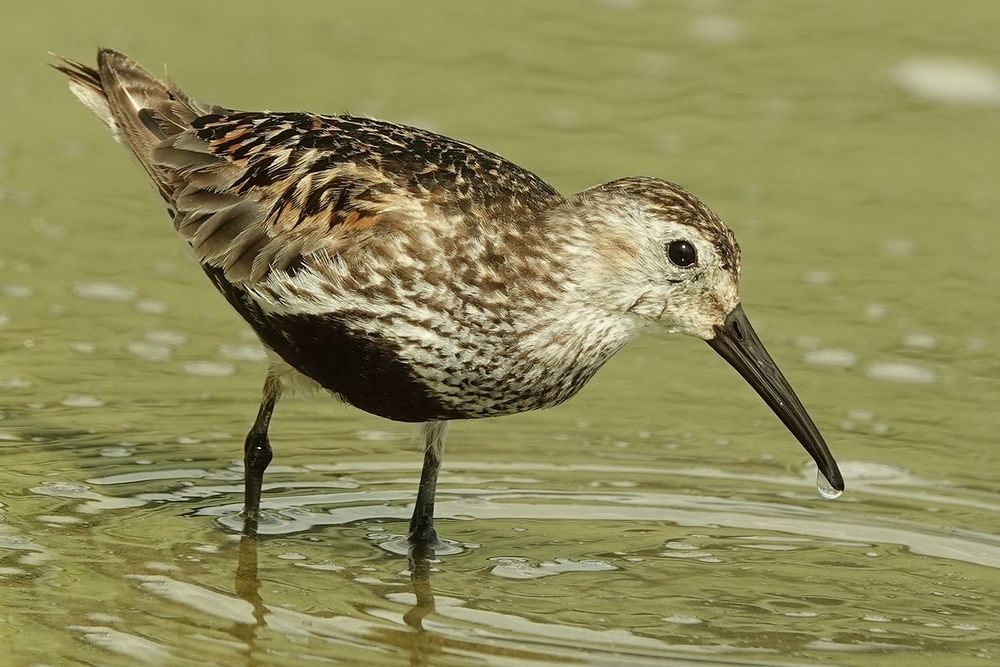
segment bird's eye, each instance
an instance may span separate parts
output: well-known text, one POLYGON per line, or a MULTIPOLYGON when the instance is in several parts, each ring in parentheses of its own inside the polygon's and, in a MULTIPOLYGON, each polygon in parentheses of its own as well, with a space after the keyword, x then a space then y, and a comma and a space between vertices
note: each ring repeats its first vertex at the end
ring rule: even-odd
POLYGON ((676 240, 667 244, 666 249, 667 255, 671 263, 679 267, 684 268, 694 265, 697 261, 697 254, 693 245, 687 241, 681 240, 676 240))

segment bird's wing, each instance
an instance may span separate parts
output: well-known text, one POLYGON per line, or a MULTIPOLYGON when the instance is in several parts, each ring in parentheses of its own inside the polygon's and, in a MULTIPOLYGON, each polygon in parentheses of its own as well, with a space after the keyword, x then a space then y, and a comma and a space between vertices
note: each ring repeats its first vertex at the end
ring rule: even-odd
POLYGON ((488 233, 488 226, 502 221, 527 222, 563 198, 541 179, 492 153, 424 130, 369 119, 346 116, 330 117, 299 113, 235 112, 197 116, 186 130, 165 138, 152 152, 152 163, 179 183, 170 202, 176 229, 189 241, 201 263, 222 270, 229 282, 252 285, 275 271, 289 271, 322 255, 351 237, 376 237, 384 230, 446 220, 488 233))

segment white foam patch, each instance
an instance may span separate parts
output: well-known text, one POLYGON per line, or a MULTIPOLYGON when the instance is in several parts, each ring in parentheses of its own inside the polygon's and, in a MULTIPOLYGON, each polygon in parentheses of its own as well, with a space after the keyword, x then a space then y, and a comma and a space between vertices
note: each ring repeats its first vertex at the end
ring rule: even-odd
POLYGON ((814 365, 845 368, 853 366, 857 361, 857 355, 847 350, 832 348, 820 348, 822 349, 810 350, 804 356, 805 362, 814 365))
POLYGON ((680 559, 686 559, 697 560, 703 562, 721 562, 713 556, 711 552, 700 550, 695 550, 693 551, 671 551, 661 552, 659 555, 664 557, 680 559))
POLYGON ((138 295, 138 291, 134 288, 107 282, 87 282, 75 284, 70 291, 76 296, 87 299, 115 301, 128 301, 134 299, 138 295))
POLYGON ((67 396, 61 401, 61 405, 68 407, 83 408, 98 408, 104 406, 107 402, 94 396, 85 394, 72 394, 67 396))
POLYGON ((604 561, 596 560, 586 560, 576 561, 566 558, 556 558, 554 562, 543 562, 536 565, 532 565, 522 558, 491 558, 490 560, 500 563, 491 570, 491 574, 499 577, 511 579, 537 579, 569 572, 600 572, 617 570, 617 567, 604 561))
POLYGON ((123 618, 114 614, 99 612, 93 612, 86 615, 87 620, 99 624, 116 624, 125 622, 123 618))
POLYGON ((127 447, 104 447, 99 450, 99 456, 107 458, 126 458, 135 454, 134 450, 127 447))
POLYGON ((888 313, 888 308, 886 305, 878 303, 873 303, 865 307, 865 317, 870 320, 879 320, 884 318, 888 313))
POLYGON ((981 629, 981 627, 976 625, 970 624, 957 624, 950 626, 954 629, 965 631, 975 631, 981 629))
POLYGON ((168 308, 167 304, 159 301, 151 300, 140 300, 134 305, 137 311, 149 314, 163 314, 167 312, 168 308))
POLYGON ((30 221, 29 225, 31 229, 40 235, 50 239, 56 239, 65 236, 66 230, 62 225, 49 222, 41 218, 36 218, 30 221))
POLYGON ((882 243, 882 252, 885 256, 892 257, 909 257, 914 253, 915 246, 912 241, 904 239, 890 239, 882 243))
POLYGON ((67 626, 69 630, 79 633, 84 641, 112 652, 145 663, 161 663, 172 655, 166 647, 142 637, 122 632, 106 626, 67 626))
POLYGON ((869 366, 867 373, 870 378, 905 383, 935 383, 938 379, 937 373, 931 368, 907 362, 875 362, 869 366))
POLYGON ((701 619, 693 616, 679 615, 674 615, 676 616, 664 617, 662 620, 669 623, 687 625, 699 624, 703 622, 701 619))
POLYGON ((746 31, 743 23, 733 17, 722 15, 704 15, 694 20, 691 27, 691 32, 695 37, 704 41, 719 43, 731 43, 736 42, 743 38, 746 31))
POLYGON ((33 288, 27 285, 13 284, 1 286, 0 289, 0 294, 12 298, 30 298, 34 296, 35 292, 33 288))
POLYGON ((935 58, 925 57, 903 61, 892 68, 888 74, 896 84, 911 95, 928 101, 956 105, 1000 106, 1000 71, 984 64, 950 58, 935 58))
POLYGON ((309 563, 297 562, 293 565, 306 569, 320 571, 337 572, 345 570, 344 566, 340 566, 330 563, 309 563))
POLYGON ((805 283, 817 285, 828 285, 834 282, 834 278, 833 274, 827 271, 811 271, 802 274, 802 279, 805 283))
POLYGON ((164 361, 170 358, 172 351, 170 347, 145 341, 134 341, 125 346, 128 352, 147 361, 160 362, 164 361))
POLYGON ((186 334, 179 332, 167 330, 157 330, 148 332, 144 335, 144 339, 151 343, 172 346, 178 346, 186 342, 187 338, 186 334))
POLYGON ((785 544, 752 544, 750 545, 746 545, 744 548, 766 551, 785 552, 797 551, 801 549, 801 547, 785 544))
POLYGON ((905 335, 902 340, 903 344, 909 347, 924 349, 934 349, 937 345, 937 338, 932 335, 924 333, 915 333, 917 332, 905 335))
POLYGON ((196 361, 194 362, 188 362, 183 365, 184 372, 193 375, 211 377, 224 377, 229 376, 235 373, 235 367, 230 364, 220 362, 206 361, 196 361))
POLYGON ((73 516, 57 515, 38 515, 35 520, 50 525, 65 525, 78 524, 83 522, 82 519, 73 516))
POLYGON ((227 358, 239 361, 245 361, 258 362, 266 360, 267 356, 266 352, 258 345, 228 344, 224 344, 219 347, 219 353, 223 356, 227 358))
POLYGON ((408 434, 382 430, 366 429, 355 431, 353 434, 356 438, 367 441, 395 441, 408 439, 413 436, 408 434))

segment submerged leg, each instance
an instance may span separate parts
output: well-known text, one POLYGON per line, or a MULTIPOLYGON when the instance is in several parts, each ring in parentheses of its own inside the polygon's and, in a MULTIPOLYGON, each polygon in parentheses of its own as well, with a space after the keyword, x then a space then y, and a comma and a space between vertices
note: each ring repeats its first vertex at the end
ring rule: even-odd
POLYGON ((434 501, 437 479, 449 425, 449 421, 436 421, 423 424, 421 434, 425 449, 423 467, 416 502, 410 524, 408 539, 411 544, 418 546, 433 546, 438 540, 433 524, 434 501))
POLYGON ((269 373, 263 388, 261 404, 255 421, 246 438, 244 459, 245 471, 244 533, 255 532, 258 517, 263 474, 274 456, 268 438, 268 428, 274 407, 281 394, 282 385, 274 374, 269 373))

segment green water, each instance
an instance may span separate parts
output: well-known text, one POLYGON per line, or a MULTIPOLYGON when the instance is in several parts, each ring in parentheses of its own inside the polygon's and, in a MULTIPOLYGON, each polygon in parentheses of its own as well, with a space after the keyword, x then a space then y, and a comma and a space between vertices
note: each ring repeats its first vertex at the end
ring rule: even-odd
POLYGON ((987 1, 606 2, 408 3, 7 3, 0 54, 0 665, 672 664, 992 665, 1000 656, 1000 366, 997 310, 1000 195, 1000 5, 987 1), (744 250, 744 306, 840 459, 849 490, 837 503, 819 499, 806 455, 736 374, 698 340, 646 337, 619 354, 577 398, 553 411, 454 425, 439 490, 438 529, 466 550, 433 563, 427 577, 411 576, 407 559, 378 546, 405 529, 422 460, 408 428, 323 399, 283 401, 271 430, 277 458, 265 478, 265 506, 275 518, 259 543, 241 543, 232 521, 242 498, 241 441, 256 411, 264 365, 254 339, 190 261, 141 171, 44 66, 48 49, 89 61, 97 43, 124 50, 159 72, 161 63, 195 97, 239 107, 363 113, 421 125, 499 151, 567 192, 623 175, 649 174, 683 183, 704 198, 735 230, 744 250))

